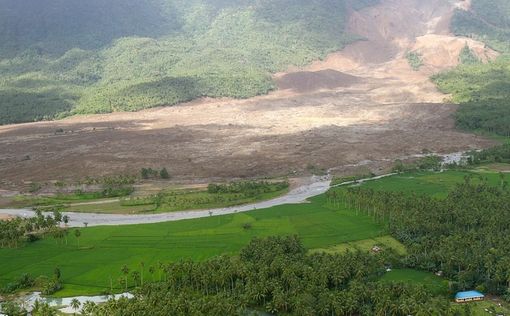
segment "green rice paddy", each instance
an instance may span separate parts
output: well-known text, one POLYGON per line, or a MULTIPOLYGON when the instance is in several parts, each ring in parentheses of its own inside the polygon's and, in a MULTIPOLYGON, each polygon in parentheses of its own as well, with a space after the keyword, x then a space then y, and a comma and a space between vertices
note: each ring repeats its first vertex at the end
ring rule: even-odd
MULTIPOLYGON (((0 249, 0 287, 26 273, 36 276, 51 275, 56 267, 60 267, 65 288, 56 295, 65 296, 101 293, 113 286, 114 291, 119 292, 123 290, 119 279, 122 275, 121 267, 126 264, 132 270, 143 271, 146 280, 157 280, 161 274, 158 268, 160 262, 170 262, 182 259, 202 260, 222 254, 234 255, 253 238, 274 235, 299 235, 305 246, 310 249, 332 252, 344 251, 348 249, 368 250, 375 245, 393 249, 405 254, 404 246, 388 235, 383 225, 375 223, 371 218, 346 209, 334 209, 328 206, 324 195, 312 198, 308 204, 284 205, 243 213, 166 223, 109 227, 94 227, 81 229, 82 234, 78 241, 71 230, 66 244, 49 237, 17 249, 0 249)), ((398 175, 365 183, 364 186, 380 190, 415 192, 442 197, 457 183, 463 182, 466 175, 473 175, 473 181, 480 181, 480 176, 495 185, 501 181, 499 173, 487 167, 472 171, 449 171, 441 173, 419 172, 398 175)), ((438 290, 444 285, 431 274, 412 270, 394 270, 382 279, 425 283, 438 290)))

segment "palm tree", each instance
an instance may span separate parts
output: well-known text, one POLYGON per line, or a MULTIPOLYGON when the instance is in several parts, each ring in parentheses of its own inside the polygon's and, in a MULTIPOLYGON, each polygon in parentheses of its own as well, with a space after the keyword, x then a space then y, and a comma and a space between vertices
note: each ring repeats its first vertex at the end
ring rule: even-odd
POLYGON ((64 215, 62 218, 63 223, 64 221, 65 227, 67 227, 70 219, 68 215, 64 215))
POLYGON ((151 265, 149 268, 149 273, 151 274, 152 282, 154 282, 154 277, 155 267, 151 265))
POLYGON ((82 309, 82 314, 85 315, 91 315, 94 311, 96 309, 96 305, 95 303, 90 301, 87 301, 83 304, 82 309))
POLYGON ((121 272, 124 274, 125 278, 125 289, 127 292, 128 283, 128 279, 129 271, 130 271, 128 267, 126 266, 128 265, 123 265, 121 269, 121 272))
POLYGON ((79 239, 81 235, 81 233, 79 229, 76 229, 74 232, 75 237, 77 238, 78 246, 79 248, 80 246, 80 239, 79 239))
POLYGON ((143 278, 144 274, 144 270, 145 264, 142 260, 142 262, 140 262, 141 272, 141 286, 143 286, 144 276, 143 278))
POLYGON ((136 285, 137 287, 139 280, 140 282, 140 273, 137 271, 133 271, 131 274, 136 288, 136 285))
POLYGON ((76 311, 80 308, 81 304, 79 300, 75 298, 70 302, 70 306, 75 312, 76 314, 76 311))

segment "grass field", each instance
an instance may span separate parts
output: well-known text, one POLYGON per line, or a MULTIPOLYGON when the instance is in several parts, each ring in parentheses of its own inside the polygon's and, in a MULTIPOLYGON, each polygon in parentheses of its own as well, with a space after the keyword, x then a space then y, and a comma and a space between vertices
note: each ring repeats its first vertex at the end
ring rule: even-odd
MULTIPOLYGON (((457 184, 463 182, 466 176, 472 176, 472 183, 481 182, 480 177, 487 179, 490 184, 497 185, 500 183, 500 176, 498 171, 494 170, 488 166, 483 166, 473 170, 464 170, 458 171, 454 170, 445 172, 431 172, 425 171, 400 174, 375 181, 369 181, 362 184, 364 188, 371 188, 375 190, 379 190, 397 192, 405 192, 431 195, 435 197, 446 197, 449 190, 457 184)), ((509 174, 506 179, 510 179, 509 174)))
POLYGON ((234 254, 256 236, 283 235, 299 235, 307 248, 325 248, 346 242, 374 238, 383 234, 384 229, 369 217, 358 216, 347 210, 333 210, 325 206, 325 197, 314 197, 309 204, 286 205, 243 213, 185 221, 155 224, 111 227, 95 227, 83 229, 79 247, 73 233, 69 234, 68 245, 59 245, 51 237, 19 249, 0 249, 0 284, 4 284, 27 272, 35 276, 44 275, 51 275, 55 267, 60 267, 66 288, 56 295, 63 296, 86 294, 97 294, 110 288, 110 277, 116 290, 121 291, 119 280, 122 265, 126 264, 132 269, 140 269, 140 263, 144 261, 146 280, 152 278, 148 271, 150 266, 157 266, 159 262, 169 262, 184 258, 201 260, 220 254, 234 254), (245 223, 251 223, 251 229, 242 228, 245 223))
POLYGON ((401 282, 418 284, 422 285, 432 293, 440 295, 446 295, 448 292, 448 281, 429 272, 425 272, 411 269, 395 269, 391 271, 386 273, 381 279, 381 281, 386 282, 401 282))
POLYGON ((370 251, 374 246, 378 246, 384 250, 389 249, 395 250, 399 254, 404 256, 407 252, 405 246, 393 237, 387 235, 384 236, 342 243, 331 247, 313 249, 312 252, 340 253, 343 253, 347 251, 370 251))

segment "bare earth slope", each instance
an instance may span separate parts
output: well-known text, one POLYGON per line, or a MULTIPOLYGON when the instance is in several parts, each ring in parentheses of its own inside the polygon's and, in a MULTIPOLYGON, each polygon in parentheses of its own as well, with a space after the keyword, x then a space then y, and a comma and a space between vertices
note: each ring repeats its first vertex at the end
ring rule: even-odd
POLYGON ((380 5, 352 14, 349 24, 350 31, 368 38, 304 69, 291 69, 288 73, 274 75, 280 90, 269 95, 246 100, 199 100, 188 104, 133 113, 120 113, 74 117, 62 121, 33 123, 0 127, 0 188, 7 189, 18 186, 24 181, 44 181, 54 179, 73 179, 106 174, 135 173, 142 167, 166 167, 176 179, 249 177, 283 175, 300 173, 310 165, 322 168, 334 168, 366 161, 388 161, 405 156, 421 153, 423 149, 444 153, 488 146, 490 142, 475 136, 456 131, 451 116, 456 110, 456 105, 442 104, 444 97, 427 78, 430 74, 456 64, 460 49, 467 43, 481 56, 488 59, 497 56, 481 44, 468 39, 455 38, 449 34, 448 27, 453 5, 441 0, 428 1, 424 4, 418 0, 383 0, 380 5), (417 50, 423 54, 426 65, 418 72, 411 70, 404 56, 410 50, 417 50), (61 127, 66 133, 55 133, 61 127))

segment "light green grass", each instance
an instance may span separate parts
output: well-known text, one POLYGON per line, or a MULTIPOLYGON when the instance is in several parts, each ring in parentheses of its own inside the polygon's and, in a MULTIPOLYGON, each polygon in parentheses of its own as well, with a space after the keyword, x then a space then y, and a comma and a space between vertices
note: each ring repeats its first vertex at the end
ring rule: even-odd
POLYGON ((68 245, 58 245, 51 237, 19 249, 0 249, 0 286, 27 272, 35 276, 52 274, 55 267, 60 267, 65 285, 65 289, 56 295, 64 296, 86 294, 97 294, 109 288, 111 276, 116 291, 122 291, 118 279, 121 275, 120 269, 125 263, 132 269, 140 269, 140 263, 144 261, 146 280, 152 280, 148 270, 151 265, 156 266, 158 262, 169 262, 185 258, 196 260, 202 260, 221 254, 235 254, 255 236, 286 235, 298 234, 307 248, 326 248, 350 241, 374 238, 383 234, 384 229, 369 217, 359 216, 348 210, 333 210, 325 206, 325 196, 314 197, 309 204, 284 205, 267 209, 215 217, 155 224, 109 227, 95 227, 83 229, 79 247, 76 239, 71 231, 68 245), (252 229, 243 229, 244 223, 252 223, 252 229))
POLYGON ((326 248, 313 249, 312 252, 320 252, 322 251, 328 253, 343 253, 347 251, 355 251, 359 250, 362 251, 369 251, 375 246, 382 247, 383 251, 387 249, 391 249, 395 250, 398 254, 403 255, 407 253, 405 246, 393 237, 387 235, 384 236, 343 243, 326 248))
POLYGON ((395 269, 391 271, 386 273, 381 279, 382 282, 402 282, 422 285, 432 293, 437 294, 447 294, 448 290, 448 281, 429 272, 420 271, 412 269, 395 269))
POLYGON ((363 188, 371 188, 375 190, 379 190, 395 192, 402 192, 424 194, 440 198, 446 197, 448 193, 456 184, 463 183, 466 176, 472 176, 472 183, 480 182, 480 177, 487 178, 488 182, 493 185, 497 185, 500 181, 499 172, 478 172, 478 170, 473 170, 459 171, 453 170, 444 172, 416 172, 400 174, 375 181, 371 181, 363 183, 363 188))

